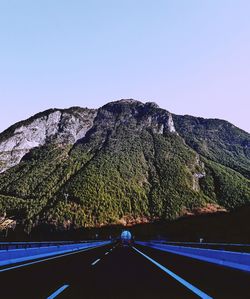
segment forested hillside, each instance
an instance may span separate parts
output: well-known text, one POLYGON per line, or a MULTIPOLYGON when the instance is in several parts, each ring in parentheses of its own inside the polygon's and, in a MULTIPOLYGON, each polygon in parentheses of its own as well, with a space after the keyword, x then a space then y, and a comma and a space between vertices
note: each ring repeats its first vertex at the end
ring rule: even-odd
POLYGON ((133 224, 175 219, 183 215, 190 214, 195 210, 213 206, 218 210, 231 210, 250 202, 250 134, 239 129, 226 121, 174 115, 152 103, 143 103, 133 100, 123 100, 109 103, 97 110, 75 107, 68 109, 55 109, 43 112, 8 129, 0 135, 0 167, 3 171, 0 175, 0 212, 14 217, 29 231, 43 223, 59 229, 93 227, 114 224, 132 225, 133 224))

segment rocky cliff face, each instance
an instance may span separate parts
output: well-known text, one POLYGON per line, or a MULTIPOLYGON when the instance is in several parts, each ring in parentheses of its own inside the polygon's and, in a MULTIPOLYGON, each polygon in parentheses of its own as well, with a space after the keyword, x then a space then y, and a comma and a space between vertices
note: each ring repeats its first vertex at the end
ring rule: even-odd
POLYGON ((220 207, 216 210, 230 210, 250 202, 250 154, 249 149, 250 135, 225 121, 174 115, 150 102, 144 104, 138 101, 127 99, 109 103, 97 110, 75 107, 68 109, 53 109, 38 114, 25 121, 15 124, 0 135, 0 209, 0 213, 7 213, 7 216, 15 216, 29 230, 42 224, 50 225, 62 229, 119 224, 129 225, 142 222, 173 219, 185 214, 192 215, 198 209, 205 210, 209 206, 220 207))
POLYGON ((149 102, 144 104, 140 102, 133 100, 120 100, 122 101, 113 102, 106 105, 99 109, 95 123, 96 126, 105 125, 105 127, 109 126, 109 128, 116 128, 122 125, 140 132, 146 129, 151 129, 155 133, 159 134, 163 134, 168 132, 175 133, 175 129, 172 116, 169 112, 161 109, 154 103, 149 102))
POLYGON ((59 144, 73 144, 85 136, 87 131, 92 127, 94 119, 97 113, 97 111, 86 109, 72 108, 68 110, 57 110, 47 111, 17 125, 9 137, 0 139, 0 173, 18 164, 25 155, 32 149, 52 142, 59 144))

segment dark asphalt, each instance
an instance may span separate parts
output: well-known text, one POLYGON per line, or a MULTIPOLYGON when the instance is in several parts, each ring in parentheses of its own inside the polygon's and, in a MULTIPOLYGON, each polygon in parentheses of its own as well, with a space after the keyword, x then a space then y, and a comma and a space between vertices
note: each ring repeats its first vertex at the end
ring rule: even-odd
MULTIPOLYGON (((174 279, 130 247, 116 247, 111 252, 112 246, 110 245, 71 255, 0 273, 0 298, 3 299, 21 298, 44 299, 48 297, 58 289, 64 285, 70 285, 57 298, 103 298, 107 299, 134 298, 150 298, 154 299, 161 298, 200 298, 174 279), (101 259, 93 265, 92 264, 99 259, 101 259)), ((135 246, 141 251, 172 271, 210 296, 214 298, 250 298, 250 274, 183 257, 142 246, 135 246)))

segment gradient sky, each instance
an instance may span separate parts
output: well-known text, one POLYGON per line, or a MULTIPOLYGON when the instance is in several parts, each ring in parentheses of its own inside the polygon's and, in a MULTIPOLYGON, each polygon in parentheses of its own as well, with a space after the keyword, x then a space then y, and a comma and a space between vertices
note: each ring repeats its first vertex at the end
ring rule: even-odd
POLYGON ((109 101, 125 98, 132 98, 143 101, 153 101, 173 113, 225 119, 250 132, 249 112, 250 108, 249 98, 250 94, 250 0, 95 0, 0 0, 0 132, 18 120, 24 119, 40 111, 54 107, 66 108, 71 106, 98 107, 109 101))

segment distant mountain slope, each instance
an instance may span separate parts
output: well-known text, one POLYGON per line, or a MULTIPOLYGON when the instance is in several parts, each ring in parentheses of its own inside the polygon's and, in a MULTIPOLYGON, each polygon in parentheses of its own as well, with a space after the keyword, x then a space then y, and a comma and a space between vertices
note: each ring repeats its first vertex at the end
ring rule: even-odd
POLYGON ((119 224, 129 225, 163 219, 175 219, 182 215, 190 213, 195 209, 213 205, 219 209, 232 209, 250 202, 250 155, 249 151, 250 135, 228 123, 220 120, 208 120, 187 116, 174 115, 152 103, 143 103, 133 100, 122 100, 109 103, 97 110, 90 110, 86 108, 55 109, 42 112, 27 120, 14 125, 0 135, 0 166, 2 170, 0 177, 0 210, 19 219, 28 230, 45 223, 60 229, 100 226, 110 224, 119 224))
POLYGON ((248 178, 250 178, 250 134, 236 127, 227 121, 216 119, 206 119, 189 116, 180 116, 174 115, 173 117, 175 125, 179 134, 183 137, 187 144, 200 154, 214 161, 229 167, 239 172, 248 178))

